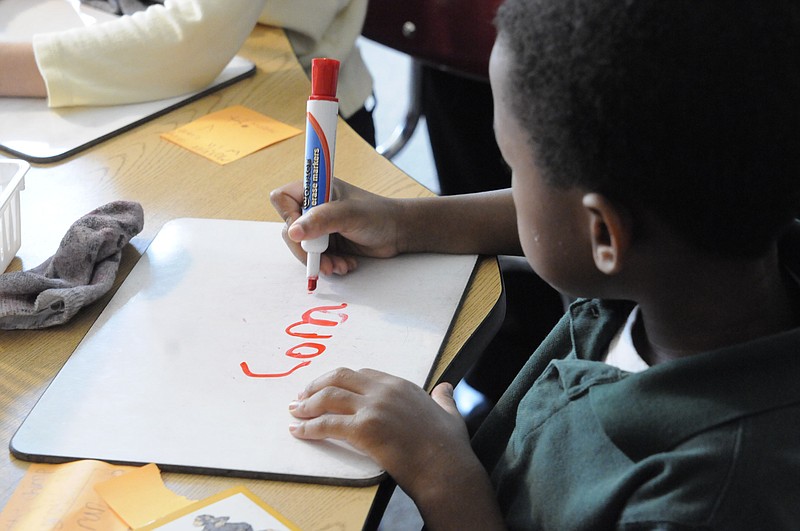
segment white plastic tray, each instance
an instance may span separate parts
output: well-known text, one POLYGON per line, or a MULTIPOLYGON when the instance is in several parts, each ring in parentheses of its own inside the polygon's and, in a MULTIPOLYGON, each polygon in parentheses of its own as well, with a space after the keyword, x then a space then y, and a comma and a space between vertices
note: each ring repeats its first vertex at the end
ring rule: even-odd
POLYGON ((21 245, 20 193, 24 188, 24 176, 30 166, 26 161, 13 159, 0 160, 0 272, 5 271, 21 245))

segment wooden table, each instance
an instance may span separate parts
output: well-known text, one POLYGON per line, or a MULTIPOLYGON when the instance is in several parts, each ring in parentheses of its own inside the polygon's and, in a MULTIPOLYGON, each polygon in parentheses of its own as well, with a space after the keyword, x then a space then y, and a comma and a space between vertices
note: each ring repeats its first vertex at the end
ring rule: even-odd
MULTIPOLYGON (((14 432, 89 329, 118 286, 165 222, 180 217, 281 221, 269 203, 269 191, 287 182, 302 178, 303 134, 222 167, 159 138, 160 134, 207 114, 238 103, 304 130, 305 102, 311 86, 281 30, 258 26, 239 53, 258 64, 256 75, 147 123, 62 162, 31 168, 26 176, 26 187, 22 195, 22 247, 8 270, 30 269, 53 255, 69 226, 85 213, 112 200, 123 199, 141 202, 145 213, 145 229, 126 247, 114 291, 85 309, 66 325, 38 331, 0 331, 0 440, 7 446, 14 432)), ((164 473, 166 486, 187 497, 199 499, 242 483, 304 529, 362 530, 380 487, 355 488, 184 474, 164 473)), ((486 341, 479 329, 488 322, 497 323, 502 292, 498 267, 494 258, 482 258, 431 380, 439 381, 457 354, 467 347, 477 351, 486 341)), ((337 138, 336 176, 377 193, 398 198, 433 195, 378 154, 340 120, 337 138)), ((0 507, 5 505, 28 466, 6 452, 0 463, 0 507)))

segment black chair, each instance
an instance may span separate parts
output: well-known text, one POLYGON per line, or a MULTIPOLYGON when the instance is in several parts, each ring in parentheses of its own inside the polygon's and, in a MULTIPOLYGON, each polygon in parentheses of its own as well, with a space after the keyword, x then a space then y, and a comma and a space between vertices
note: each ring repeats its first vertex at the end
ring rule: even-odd
POLYGON ((377 146, 378 152, 391 159, 403 148, 412 135, 421 116, 421 97, 422 93, 421 74, 422 65, 431 66, 473 79, 488 80, 488 61, 496 34, 492 21, 500 0, 370 0, 362 33, 364 37, 409 55, 412 59, 409 106, 403 122, 396 127, 389 140, 377 146))

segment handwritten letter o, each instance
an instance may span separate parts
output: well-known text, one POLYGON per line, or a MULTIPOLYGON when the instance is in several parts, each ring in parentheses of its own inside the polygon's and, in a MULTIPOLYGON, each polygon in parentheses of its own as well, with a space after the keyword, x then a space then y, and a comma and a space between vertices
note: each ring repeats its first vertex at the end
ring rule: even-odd
MULTIPOLYGON (((349 316, 342 312, 338 312, 334 310, 341 310, 347 307, 346 303, 334 306, 321 306, 310 309, 303 314, 300 321, 293 323, 286 327, 285 332, 290 336, 308 339, 315 339, 319 340, 330 339, 332 335, 324 335, 311 332, 295 331, 295 329, 305 325, 334 327, 346 321, 349 316), (326 314, 334 313, 339 316, 339 320, 322 319, 313 317, 315 312, 326 314)), ((254 378, 276 378, 288 376, 297 370, 310 364, 313 359, 325 352, 327 346, 318 342, 304 342, 293 346, 284 353, 287 357, 304 360, 287 371, 279 373, 253 373, 246 362, 241 362, 240 367, 246 376, 254 378)))

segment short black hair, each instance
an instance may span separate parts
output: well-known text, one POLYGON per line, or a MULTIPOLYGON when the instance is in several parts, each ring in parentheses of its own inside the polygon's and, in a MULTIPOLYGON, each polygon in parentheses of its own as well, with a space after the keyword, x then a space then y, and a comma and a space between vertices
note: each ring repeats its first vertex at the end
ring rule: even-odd
POLYGON ((798 214, 800 203, 800 3, 796 0, 506 0, 497 13, 498 34, 515 59, 508 85, 518 88, 511 97, 511 107, 530 134, 536 162, 548 183, 564 187, 577 186, 602 193, 633 211, 648 209, 688 242, 713 254, 740 257, 764 253, 798 214))

